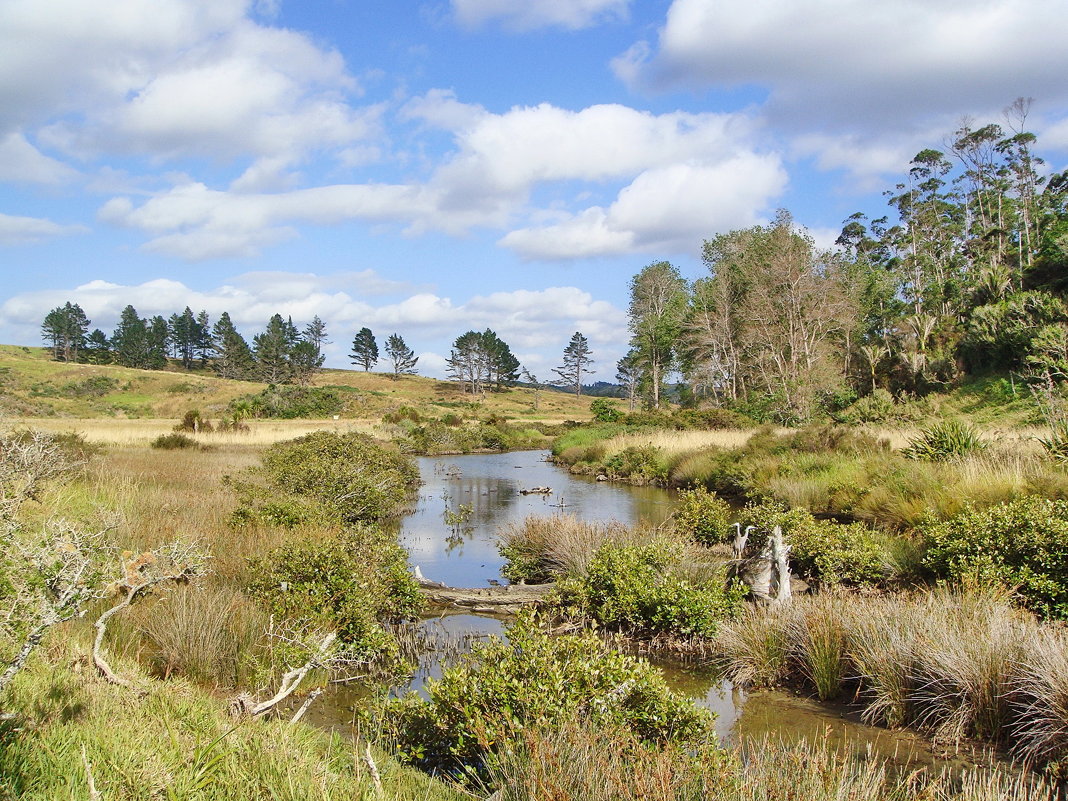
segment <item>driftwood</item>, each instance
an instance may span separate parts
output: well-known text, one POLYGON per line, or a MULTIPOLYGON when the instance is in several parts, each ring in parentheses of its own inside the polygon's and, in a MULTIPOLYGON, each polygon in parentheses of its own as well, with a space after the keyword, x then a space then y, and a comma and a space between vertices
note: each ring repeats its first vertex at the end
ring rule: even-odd
POLYGON ((520 489, 519 493, 523 495, 539 494, 544 495, 552 494, 553 491, 551 487, 543 487, 539 486, 528 489, 520 489))
POLYGON ((449 608, 461 608, 479 612, 502 614, 515 613, 523 607, 540 604, 556 585, 552 583, 532 585, 520 584, 496 586, 480 588, 454 588, 425 578, 416 567, 416 580, 429 603, 434 606, 449 608))
POLYGON ((741 524, 735 523, 736 535, 732 543, 733 559, 729 574, 739 579, 748 586, 753 599, 765 603, 784 603, 789 601, 793 594, 807 592, 809 585, 789 571, 789 547, 780 526, 775 526, 763 550, 757 555, 746 555, 749 536, 756 526, 747 526, 743 532, 741 524))
MULTIPOLYGON (((249 718, 258 718, 269 712, 292 695, 309 672, 314 669, 325 666, 330 660, 331 649, 337 637, 336 633, 331 632, 324 636, 306 662, 300 666, 289 670, 283 675, 279 688, 272 698, 262 701, 258 701, 248 693, 241 693, 230 701, 230 713, 236 717, 249 718)), ((293 722, 299 719, 319 693, 315 693, 305 703, 294 717, 293 722)))

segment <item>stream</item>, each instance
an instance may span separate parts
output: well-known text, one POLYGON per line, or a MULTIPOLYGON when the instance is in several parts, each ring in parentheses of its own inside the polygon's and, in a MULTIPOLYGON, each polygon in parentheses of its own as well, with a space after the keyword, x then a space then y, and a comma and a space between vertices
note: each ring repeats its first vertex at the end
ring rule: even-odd
MULTIPOLYGON (((399 540, 409 553, 409 563, 427 578, 454 587, 483 587, 492 582, 508 583, 499 574, 504 561, 497 549, 497 529, 535 515, 572 514, 587 520, 660 523, 670 515, 675 503, 673 492, 658 488, 620 485, 572 475, 547 461, 546 451, 523 451, 510 453, 424 457, 417 460, 423 482, 414 511, 400 522, 399 540), (462 524, 447 520, 447 511, 458 512, 462 506, 471 508, 462 524), (522 494, 536 487, 551 487, 552 494, 522 494)), ((653 658, 672 688, 717 713, 717 732, 722 742, 756 741, 766 736, 788 740, 827 741, 833 748, 852 749, 864 757, 885 760, 892 769, 954 769, 989 764, 997 758, 985 751, 945 752, 911 731, 893 731, 864 724, 855 712, 781 691, 747 692, 716 676, 711 670, 653 658)), ((439 677, 442 667, 458 659, 476 639, 503 634, 506 624, 494 617, 471 614, 448 614, 418 622, 416 636, 426 644, 411 682, 393 692, 421 691, 428 677, 439 677)), ((308 712, 308 721, 327 728, 347 727, 366 693, 358 688, 340 687, 330 692, 308 712)))

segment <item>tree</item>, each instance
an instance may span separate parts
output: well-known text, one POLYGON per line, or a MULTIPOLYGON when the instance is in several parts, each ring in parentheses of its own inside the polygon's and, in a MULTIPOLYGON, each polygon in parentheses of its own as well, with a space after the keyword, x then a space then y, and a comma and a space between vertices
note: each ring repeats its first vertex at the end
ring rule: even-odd
POLYGON ((665 261, 649 265, 633 278, 630 285, 631 298, 628 315, 633 347, 647 382, 650 405, 659 409, 663 382, 675 363, 676 350, 687 301, 687 287, 677 268, 665 261))
POLYGON ((327 334, 325 324, 317 314, 305 328, 303 332, 303 338, 314 345, 317 356, 322 354, 322 345, 331 343, 326 338, 327 334))
POLYGON ((641 369, 636 351, 632 350, 617 362, 616 380, 625 391, 628 402, 629 411, 634 411, 641 381, 641 369))
POLYGON ((270 384, 286 383, 292 380, 293 374, 290 356, 296 338, 296 334, 291 322, 287 323, 279 314, 275 314, 270 319, 264 332, 255 336, 253 348, 258 373, 261 379, 270 384))
POLYGON ((79 361, 84 350, 90 321, 78 304, 73 304, 68 301, 64 306, 53 309, 46 316, 42 324, 42 337, 50 346, 53 352, 53 358, 60 361, 79 361))
POLYGON ((149 350, 148 329, 146 321, 138 316, 135 308, 131 305, 127 305, 121 313, 119 323, 112 335, 111 342, 114 362, 122 366, 145 369, 149 366, 149 350))
POLYGON ((170 340, 170 333, 167 321, 161 315, 155 315, 148 321, 146 332, 146 351, 144 368, 149 369, 161 369, 166 367, 168 348, 170 340))
POLYGON ((517 380, 519 374, 520 364, 506 343, 491 330, 487 328, 484 332, 468 331, 455 340, 447 365, 449 376, 461 382, 465 390, 475 394, 483 394, 490 385, 498 389, 517 380))
POLYGON ((213 362, 213 368, 220 378, 237 379, 250 379, 255 371, 255 359, 248 344, 233 324, 228 312, 223 312, 212 330, 212 349, 216 356, 213 362))
POLYGON ((85 351, 87 360, 92 364, 109 364, 112 360, 109 340, 104 332, 99 329, 95 329, 87 338, 85 351))
POLYGON ((562 367, 552 369, 560 378, 560 384, 573 388, 577 396, 582 394, 582 376, 588 372, 593 363, 587 338, 579 332, 575 332, 563 353, 563 362, 562 367))
POLYGON ((393 380, 398 380, 402 374, 415 374, 415 368, 419 358, 414 355, 413 350, 408 347, 402 337, 395 333, 388 337, 385 346, 385 354, 392 364, 393 368, 393 380))
POLYGON ((306 386, 317 371, 322 367, 325 357, 317 351, 313 343, 306 340, 301 340, 294 345, 290 352, 290 363, 294 379, 302 386, 306 386))
POLYGON ((362 366, 365 371, 369 371, 377 362, 379 358, 379 349, 372 331, 365 326, 358 331, 354 338, 350 355, 351 363, 362 366))

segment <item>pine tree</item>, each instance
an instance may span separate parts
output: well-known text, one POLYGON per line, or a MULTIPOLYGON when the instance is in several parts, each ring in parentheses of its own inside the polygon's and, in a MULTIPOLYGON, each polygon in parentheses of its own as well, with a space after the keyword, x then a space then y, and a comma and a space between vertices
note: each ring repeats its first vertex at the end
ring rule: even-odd
POLYGON ((370 328, 364 327, 355 335, 352 345, 352 350, 350 357, 352 363, 363 367, 364 371, 370 371, 371 367, 376 364, 379 358, 379 352, 377 343, 370 328))
POLYGON ((317 356, 322 354, 322 346, 331 342, 327 338, 326 327, 324 323, 317 314, 305 328, 303 332, 303 338, 314 345, 317 356))
POLYGON ((64 306, 55 308, 47 314, 42 324, 42 337, 50 346, 53 352, 53 358, 60 361, 78 361, 83 358, 90 321, 79 305, 68 302, 64 306))
POLYGON ((248 344, 232 323, 228 312, 223 312, 212 330, 212 348, 216 356, 213 362, 213 369, 222 378, 246 380, 253 377, 255 373, 255 360, 248 344))
POLYGON ((287 383, 293 378, 290 356, 292 348, 295 343, 295 330, 291 322, 287 323, 278 313, 271 317, 264 332, 255 336, 253 348, 259 377, 268 384, 287 383))
POLYGON ((560 378, 560 384, 574 388, 575 395, 581 395, 582 387, 582 378, 589 370, 593 363, 587 338, 579 332, 575 332, 563 353, 563 362, 562 367, 552 369, 560 378))
POLYGON ((325 357, 318 352, 312 342, 307 340, 301 340, 294 345, 290 352, 290 361, 293 377, 301 386, 306 386, 325 361, 325 357))
POLYGON ((419 358, 414 356, 414 351, 407 346, 403 338, 395 333, 388 337, 385 346, 385 354, 393 366, 393 380, 398 380, 402 374, 416 374, 415 368, 419 358))
POLYGON ((111 341, 114 362, 122 366, 145 369, 148 365, 148 331, 146 321, 138 316, 135 308, 131 305, 127 305, 120 314, 120 320, 118 326, 112 334, 111 341))
POLYGON ((111 362, 112 358, 110 344, 106 335, 101 329, 96 329, 87 337, 86 344, 86 356, 89 363, 94 364, 107 364, 111 362))
POLYGON ((170 339, 170 333, 167 321, 162 316, 156 315, 148 321, 146 333, 146 350, 144 366, 147 369, 164 369, 167 365, 167 356, 170 339))

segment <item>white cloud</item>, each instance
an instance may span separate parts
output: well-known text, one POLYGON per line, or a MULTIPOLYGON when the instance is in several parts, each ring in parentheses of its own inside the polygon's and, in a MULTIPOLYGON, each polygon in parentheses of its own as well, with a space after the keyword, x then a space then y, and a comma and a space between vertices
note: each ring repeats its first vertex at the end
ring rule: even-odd
POLYGON ((745 153, 717 164, 683 163, 647 170, 621 191, 609 208, 592 207, 551 225, 518 229, 499 240, 502 246, 514 249, 525 258, 554 259, 616 255, 637 250, 648 252, 682 252, 695 250, 702 238, 735 228, 746 227, 759 223, 762 213, 785 188, 787 177, 778 157, 745 153))
POLYGON ((56 237, 87 233, 90 229, 82 225, 62 225, 47 219, 22 216, 16 216, 0 213, 0 245, 29 244, 56 237))
POLYGON ((12 132, 0 140, 0 182, 4 181, 45 184, 58 184, 70 180, 78 175, 76 170, 65 164, 43 154, 28 141, 23 134, 12 132))
POLYGON ((605 21, 626 19, 631 0, 528 0, 518 3, 513 0, 451 0, 454 15, 461 24, 467 27, 477 27, 496 19, 509 30, 526 31, 549 27, 556 27, 572 30, 587 28, 605 21))
POLYGON ((655 49, 641 42, 614 62, 618 74, 626 80, 648 86, 761 87, 771 90, 766 112, 774 119, 816 129, 831 126, 870 132, 884 128, 909 129, 921 115, 943 115, 950 119, 962 113, 995 112, 1018 96, 1033 96, 1056 107, 1068 99, 1068 86, 1061 78, 1068 70, 1068 49, 1063 47, 1062 32, 1068 25, 1068 6, 1055 0, 941 0, 906 0, 875 5, 865 0, 816 0, 803 4, 785 4, 776 0, 673 0, 655 49))

